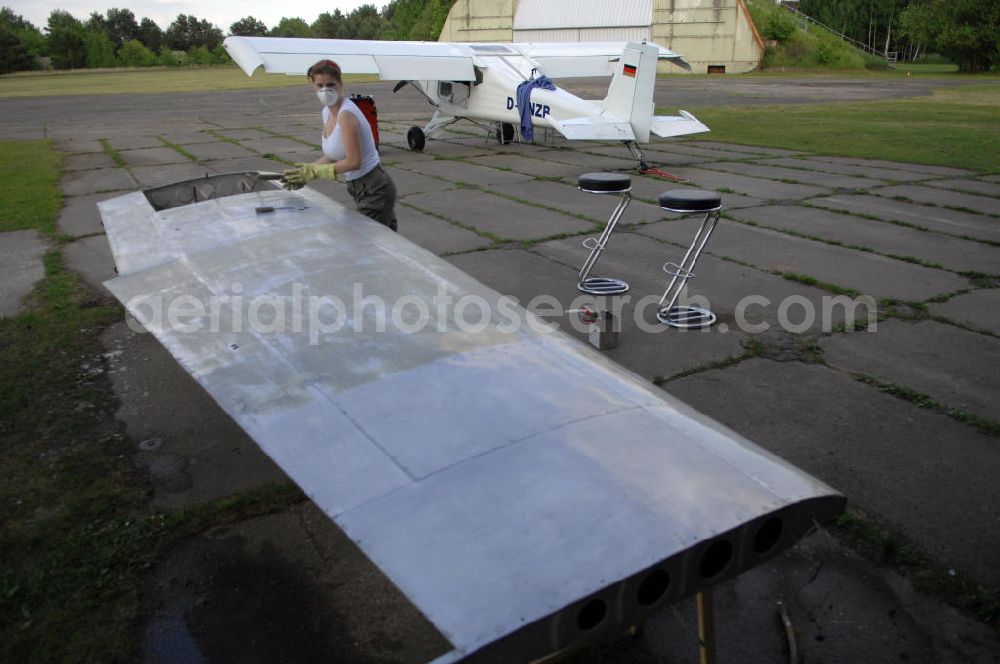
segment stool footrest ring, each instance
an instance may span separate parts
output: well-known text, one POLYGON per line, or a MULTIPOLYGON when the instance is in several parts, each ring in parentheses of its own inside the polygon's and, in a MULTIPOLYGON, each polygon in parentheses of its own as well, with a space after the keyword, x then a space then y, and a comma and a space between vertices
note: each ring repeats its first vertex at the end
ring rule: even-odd
POLYGON ((590 277, 579 282, 577 286, 578 290, 585 293, 596 295, 615 295, 624 293, 628 291, 630 287, 628 283, 620 279, 601 277, 590 277))
POLYGON ((680 305, 669 308, 663 308, 657 312, 657 319, 662 323, 671 327, 687 329, 708 327, 716 322, 717 316, 706 308, 680 305))
POLYGON ((669 275, 686 280, 694 277, 695 275, 692 271, 688 270, 673 262, 667 262, 662 267, 663 271, 669 275))

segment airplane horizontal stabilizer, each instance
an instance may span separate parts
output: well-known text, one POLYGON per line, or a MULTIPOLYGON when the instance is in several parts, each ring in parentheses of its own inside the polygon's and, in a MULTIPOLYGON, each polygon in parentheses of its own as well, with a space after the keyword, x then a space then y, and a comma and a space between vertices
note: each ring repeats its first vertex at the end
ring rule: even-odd
POLYGON ((653 116, 650 131, 660 137, 671 137, 711 131, 710 129, 691 114, 686 111, 681 110, 679 116, 653 116))
POLYGON ((580 117, 553 123, 556 127, 567 139, 576 140, 610 140, 631 141, 636 139, 630 123, 623 121, 604 119, 597 117, 580 117))

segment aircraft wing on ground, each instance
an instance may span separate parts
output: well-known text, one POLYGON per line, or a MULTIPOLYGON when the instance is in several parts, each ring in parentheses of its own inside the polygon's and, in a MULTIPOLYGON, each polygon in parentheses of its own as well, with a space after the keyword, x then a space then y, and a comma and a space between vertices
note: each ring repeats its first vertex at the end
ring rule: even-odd
POLYGON ((527 661, 637 625, 648 613, 765 562, 844 510, 844 499, 836 491, 680 402, 451 265, 392 231, 308 188, 293 193, 254 172, 210 176, 123 195, 98 203, 119 275, 105 284, 209 394, 404 593, 453 645, 438 664, 478 655, 477 661, 527 661))

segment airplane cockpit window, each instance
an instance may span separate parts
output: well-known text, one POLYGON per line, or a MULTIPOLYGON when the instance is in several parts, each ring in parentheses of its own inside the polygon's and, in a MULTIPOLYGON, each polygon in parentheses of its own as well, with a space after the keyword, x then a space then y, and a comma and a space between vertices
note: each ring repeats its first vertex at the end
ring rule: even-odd
POLYGON ((441 100, 455 105, 466 106, 469 99, 471 88, 470 83, 459 81, 439 81, 438 86, 438 96, 441 100))

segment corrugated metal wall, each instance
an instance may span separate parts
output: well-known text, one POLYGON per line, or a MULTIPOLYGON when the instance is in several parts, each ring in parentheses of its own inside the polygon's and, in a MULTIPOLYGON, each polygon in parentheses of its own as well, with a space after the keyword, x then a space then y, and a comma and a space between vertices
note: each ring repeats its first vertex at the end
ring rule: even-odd
POLYGON ((513 27, 515 31, 524 30, 541 30, 565 28, 603 28, 648 26, 652 23, 653 0, 575 0, 571 3, 548 0, 519 0, 516 5, 513 27))
POLYGON ((524 30, 514 29, 513 34, 513 41, 522 43, 529 42, 605 42, 634 41, 639 42, 650 39, 650 25, 642 27, 569 28, 524 30))

